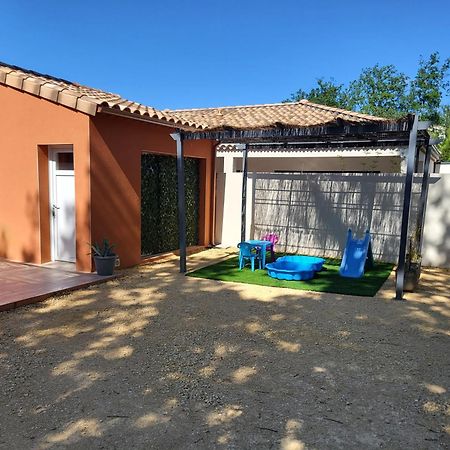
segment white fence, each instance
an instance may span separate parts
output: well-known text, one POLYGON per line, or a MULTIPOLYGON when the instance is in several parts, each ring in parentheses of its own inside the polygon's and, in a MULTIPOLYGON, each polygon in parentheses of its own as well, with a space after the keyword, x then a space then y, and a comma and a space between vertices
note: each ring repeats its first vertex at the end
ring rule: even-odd
MULTIPOLYGON (((278 248, 284 251, 333 257, 340 257, 345 244, 346 232, 349 227, 361 235, 368 227, 372 233, 374 255, 379 260, 397 262, 403 200, 404 174, 272 174, 250 173, 248 177, 247 222, 247 238, 257 238, 267 232, 276 232, 280 237, 278 248)), ((424 261, 426 265, 444 266, 449 264, 450 207, 447 200, 446 206, 447 216, 442 211, 444 190, 450 199, 450 178, 444 182, 440 177, 431 177, 429 201, 427 217, 439 215, 439 219, 426 221, 425 232, 424 261), (437 221, 446 221, 447 225, 438 226, 440 232, 436 234, 437 221), (441 255, 444 244, 446 254, 441 255)), ((242 174, 238 173, 218 174, 217 189, 216 241, 226 246, 235 245, 240 241, 240 217, 242 174)), ((416 177, 414 181, 410 225, 412 231, 416 223, 421 177, 416 177)))

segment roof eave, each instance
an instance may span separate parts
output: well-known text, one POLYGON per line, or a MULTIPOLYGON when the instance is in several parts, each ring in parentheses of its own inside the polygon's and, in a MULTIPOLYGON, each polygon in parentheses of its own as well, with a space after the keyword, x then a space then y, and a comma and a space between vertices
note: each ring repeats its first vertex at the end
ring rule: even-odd
POLYGON ((138 113, 134 113, 126 111, 121 111, 120 109, 103 106, 98 106, 97 113, 101 113, 111 115, 122 117, 154 124, 172 128, 173 129, 178 129, 189 132, 192 132, 197 129, 195 126, 175 120, 160 119, 152 117, 138 113))
POLYGON ((0 85, 14 89, 20 92, 34 96, 71 109, 77 111, 93 116, 97 113, 97 104, 93 102, 87 97, 83 95, 75 95, 67 89, 55 85, 50 82, 39 82, 30 77, 20 76, 13 73, 0 72, 0 85))

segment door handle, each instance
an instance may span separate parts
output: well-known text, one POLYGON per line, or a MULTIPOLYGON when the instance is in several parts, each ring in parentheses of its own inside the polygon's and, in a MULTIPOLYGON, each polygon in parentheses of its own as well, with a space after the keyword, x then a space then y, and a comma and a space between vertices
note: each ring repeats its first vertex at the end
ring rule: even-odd
POLYGON ((53 204, 52 207, 52 216, 55 217, 56 215, 56 210, 60 209, 60 207, 57 207, 57 206, 53 204))

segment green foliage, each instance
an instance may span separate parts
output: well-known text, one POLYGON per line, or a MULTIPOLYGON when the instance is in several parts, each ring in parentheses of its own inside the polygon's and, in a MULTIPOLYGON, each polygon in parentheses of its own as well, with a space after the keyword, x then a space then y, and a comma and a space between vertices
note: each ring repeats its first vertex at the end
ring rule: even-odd
POLYGON ((328 81, 322 79, 317 79, 317 87, 312 88, 309 92, 307 92, 301 89, 295 93, 287 100, 284 102, 294 101, 292 102, 303 100, 301 99, 306 99, 312 102, 326 105, 334 107, 338 107, 345 108, 349 106, 347 94, 343 84, 336 84, 332 78, 328 81))
POLYGON ((450 128, 450 105, 447 105, 443 107, 442 110, 443 111, 440 118, 440 124, 446 128, 450 128))
POLYGON ((408 109, 408 97, 407 93, 408 81, 408 77, 404 74, 398 71, 394 65, 380 66, 378 64, 373 67, 364 69, 358 79, 350 83, 348 90, 351 108, 364 113, 385 117, 394 118, 403 116, 408 109))
MULTIPOLYGON (((143 154, 141 160, 141 254, 146 255, 156 254, 174 250, 179 248, 178 233, 177 188, 176 158, 169 156, 163 156, 151 154, 143 154)), ((199 189, 199 161, 191 158, 185 158, 185 177, 186 221, 187 245, 198 245, 199 189)))
POLYGON ((108 240, 107 239, 103 239, 102 243, 100 244, 96 242, 90 245, 91 248, 94 255, 97 256, 101 257, 114 256, 113 248, 116 246, 114 244, 110 244, 108 240))
POLYGON ((400 117, 410 113, 417 113, 422 120, 430 120, 437 124, 442 124, 447 120, 446 127, 450 126, 448 119, 449 113, 445 119, 446 111, 442 104, 444 96, 450 92, 450 84, 448 80, 450 69, 450 59, 441 60, 439 53, 435 52, 426 59, 420 58, 416 75, 411 79, 405 74, 401 72, 393 65, 382 66, 378 64, 363 70, 359 77, 347 86, 337 83, 333 80, 317 79, 317 85, 309 91, 301 89, 292 95, 287 101, 297 101, 304 98, 316 103, 358 111, 383 117, 394 118, 400 117))
POLYGON ((442 156, 442 160, 445 161, 450 161, 450 127, 448 127, 446 131, 446 137, 442 144, 440 145, 440 149, 442 156))
POLYGON ((440 144, 439 148, 441 152, 443 161, 450 161, 450 106, 445 106, 443 109, 443 113, 441 116, 441 124, 444 128, 446 130, 443 142, 440 144))
POLYGON ((450 85, 447 79, 448 72, 450 67, 450 58, 441 63, 439 53, 435 52, 426 60, 421 57, 416 77, 412 80, 410 89, 411 109, 419 114, 420 118, 424 120, 430 120, 434 123, 440 123, 442 113, 441 106, 443 95, 449 92, 450 85))

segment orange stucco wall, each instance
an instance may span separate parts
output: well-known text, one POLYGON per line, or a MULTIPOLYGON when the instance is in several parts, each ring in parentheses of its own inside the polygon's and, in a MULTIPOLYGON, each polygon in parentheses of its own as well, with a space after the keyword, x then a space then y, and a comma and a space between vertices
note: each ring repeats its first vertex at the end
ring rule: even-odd
POLYGON ((77 269, 90 271, 91 263, 86 243, 90 241, 90 234, 89 117, 85 115, 5 86, 0 86, 0 256, 14 260, 38 263, 45 262, 49 259, 50 239, 47 220, 41 215, 48 214, 48 204, 47 175, 44 170, 39 173, 38 166, 45 167, 47 156, 47 145, 72 144, 74 152, 77 242, 77 269))
MULTIPOLYGON (((50 260, 50 216, 48 180, 48 150, 51 146, 72 145, 74 153, 77 254, 77 270, 90 272, 92 264, 87 243, 106 237, 116 244, 122 268, 140 263, 140 173, 141 155, 142 151, 176 155, 176 144, 170 136, 174 129, 126 118, 103 114, 92 117, 5 86, 0 86, 0 257, 27 262, 42 263, 50 260)), ((201 158, 199 244, 206 245, 211 243, 214 161, 211 141, 185 142, 185 156, 201 158)))
MULTIPOLYGON (((100 240, 106 237, 117 245, 117 251, 123 267, 134 265, 141 261, 140 246, 141 238, 140 195, 141 153, 148 152, 176 155, 176 143, 170 136, 171 128, 107 114, 99 114, 91 119, 90 133, 91 145, 91 176, 92 208, 91 212, 92 228, 92 235, 95 240, 100 240)), ((202 141, 184 143, 185 156, 201 158, 199 244, 206 245, 212 241, 211 231, 213 188, 213 153, 211 141, 202 141)))

